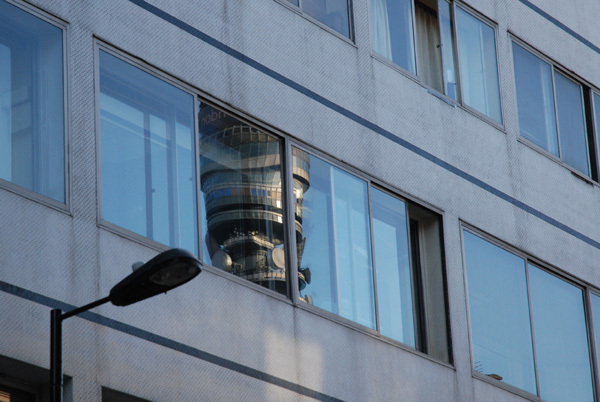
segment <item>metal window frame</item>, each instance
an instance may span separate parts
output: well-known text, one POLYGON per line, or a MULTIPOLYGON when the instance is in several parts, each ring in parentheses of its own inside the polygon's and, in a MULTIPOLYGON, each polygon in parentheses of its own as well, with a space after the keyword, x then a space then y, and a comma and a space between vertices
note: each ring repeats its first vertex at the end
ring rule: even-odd
POLYGON ((546 156, 566 168, 575 176, 591 184, 598 181, 593 178, 594 176, 592 158, 598 161, 600 151, 595 149, 593 155, 589 154, 592 150, 590 146, 590 135, 593 135, 597 142, 599 137, 599 133, 589 133, 589 120, 587 114, 586 89, 589 88, 589 92, 600 94, 600 91, 588 82, 580 77, 574 74, 558 64, 538 50, 510 32, 508 32, 510 44, 510 58, 512 65, 513 75, 513 93, 514 103, 518 110, 516 84, 516 77, 514 73, 514 58, 513 45, 516 44, 550 66, 552 77, 552 88, 555 116, 554 122, 557 134, 558 156, 540 146, 525 138, 520 133, 520 124, 517 117, 516 121, 518 129, 518 140, 529 147, 546 156), (589 176, 587 176, 564 161, 562 157, 558 111, 557 107, 556 96, 555 73, 559 73, 579 86, 581 90, 581 99, 583 107, 583 123, 585 131, 585 135, 587 159, 587 163, 589 171, 589 176))
POLYGON ((498 27, 497 23, 471 8, 467 4, 453 0, 452 18, 453 16, 453 35, 455 50, 455 62, 457 74, 457 86, 460 88, 458 101, 462 107, 473 113, 489 123, 501 129, 504 127, 504 120, 505 116, 503 107, 504 103, 502 92, 502 85, 501 73, 498 61, 500 60, 499 54, 498 31, 498 27), (491 28, 494 33, 495 59, 498 84, 498 91, 500 111, 500 121, 498 122, 485 114, 476 110, 468 105, 464 101, 464 95, 462 73, 462 67, 460 61, 460 44, 458 40, 456 14, 456 8, 458 8, 475 18, 481 23, 491 28))
POLYGON ((62 59, 63 91, 62 95, 63 101, 63 164, 64 186, 63 190, 64 202, 59 201, 32 190, 26 188, 7 180, 0 178, 0 188, 4 189, 34 201, 70 215, 71 213, 71 180, 70 169, 71 163, 70 146, 71 124, 70 118, 71 114, 70 101, 71 97, 70 90, 70 80, 68 56, 70 49, 70 24, 66 21, 56 16, 45 10, 21 0, 4 0, 9 4, 16 7, 25 12, 61 30, 62 34, 62 59))
POLYGON ((519 396, 535 401, 543 402, 540 394, 538 368, 535 340, 535 331, 533 323, 532 308, 530 298, 529 264, 581 290, 588 343, 588 351, 590 359, 590 367, 594 400, 598 401, 600 396, 597 389, 600 384, 600 369, 598 357, 598 346, 595 341, 594 334, 592 308, 590 296, 591 292, 600 296, 600 291, 593 291, 590 285, 559 268, 545 262, 518 249, 511 245, 460 219, 460 235, 463 270, 463 280, 466 299, 466 305, 472 377, 506 390, 519 396), (534 365, 537 396, 524 390, 504 382, 492 379, 476 370, 474 364, 474 356, 471 317, 469 298, 464 233, 466 231, 522 259, 524 263, 527 291, 527 298, 532 341, 533 361, 534 365))

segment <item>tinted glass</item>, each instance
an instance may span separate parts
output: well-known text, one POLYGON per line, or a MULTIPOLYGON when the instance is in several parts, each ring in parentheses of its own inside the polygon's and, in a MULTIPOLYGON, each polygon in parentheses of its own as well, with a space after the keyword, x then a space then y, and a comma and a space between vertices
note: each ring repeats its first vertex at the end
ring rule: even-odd
POLYGON ((416 75, 415 63, 413 25, 412 0, 370 0, 371 35, 373 50, 398 65, 416 75))
POLYGON ((0 178, 58 201, 65 202, 64 106, 63 95, 63 35, 62 30, 4 1, 0 1, 0 178))
POLYGON ((374 250, 376 266, 378 305, 380 332, 384 335, 415 347, 415 332, 413 299, 408 237, 408 228, 406 206, 404 202, 381 191, 373 188, 371 192, 372 204, 374 244, 374 250))
POLYGON ((581 86, 556 71, 554 75, 556 90, 556 103, 557 107, 561 157, 565 162, 579 171, 589 176, 590 172, 589 165, 585 124, 585 118, 581 86))
POLYGON ((535 336, 536 355, 540 388, 540 397, 549 401, 593 401, 592 377, 582 290, 536 267, 529 265, 529 273, 532 311, 532 319, 535 336))
POLYGON ((367 186, 366 182, 298 149, 294 149, 294 165, 298 175, 303 177, 303 187, 296 189, 296 198, 302 219, 302 227, 296 226, 296 239, 298 246, 299 270, 312 279, 301 285, 301 298, 309 303, 369 327, 375 328, 374 296, 367 186), (304 171, 300 171, 297 167, 303 167, 304 171))
POLYGON ((536 395, 536 386, 526 275, 525 260, 476 236, 468 231, 464 231, 464 242, 473 350, 474 368, 481 373, 487 375, 536 395))
POLYGON ((520 135, 558 157, 558 146, 551 66, 517 44, 513 42, 513 51, 518 112, 520 131, 520 135))
POLYGON ((192 95, 104 51, 100 51, 100 95, 102 187, 102 216, 104 220, 154 240, 173 247, 182 247, 198 253, 196 206, 196 186, 194 147, 194 99, 192 95))
POLYGON ((456 13, 457 33, 461 73, 462 92, 464 103, 483 114, 500 123, 502 122, 501 118, 500 99, 496 58, 495 34, 494 29, 457 6, 456 13))
POLYGON ((348 0, 302 0, 301 5, 302 11, 326 25, 343 35, 349 38, 350 36, 349 11, 348 4, 348 0))
POLYGON ((278 139, 222 111, 204 103, 200 103, 199 116, 202 220, 204 252, 203 257, 205 262, 265 287, 286 294, 286 267, 285 263, 280 146, 278 139))

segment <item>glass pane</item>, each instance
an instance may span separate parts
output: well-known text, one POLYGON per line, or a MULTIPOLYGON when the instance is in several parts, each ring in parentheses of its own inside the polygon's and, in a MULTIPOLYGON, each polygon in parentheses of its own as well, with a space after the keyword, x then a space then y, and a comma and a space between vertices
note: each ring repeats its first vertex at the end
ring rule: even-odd
POLYGON ((518 110, 520 131, 520 135, 558 157, 558 148, 552 77, 552 70, 551 66, 517 44, 513 42, 513 51, 518 110))
POLYGON ((105 52, 100 50, 100 96, 102 187, 102 216, 104 220, 172 247, 179 247, 198 252, 194 148, 194 100, 193 96, 105 52))
POLYGON ((370 5, 371 33, 373 50, 398 65, 416 75, 415 62, 413 27, 412 0, 371 0, 370 5))
POLYGON ((368 209, 367 183, 301 150, 294 149, 294 175, 303 176, 303 187, 296 187, 296 214, 301 216, 302 226, 296 225, 296 239, 298 246, 298 254, 299 270, 307 275, 306 285, 301 284, 301 295, 302 300, 371 328, 375 328, 375 316, 372 263, 368 209))
POLYGON ((437 3, 426 4, 421 2, 415 2, 415 20, 418 55, 418 75, 423 82, 438 91, 444 93, 444 82, 443 78, 444 74, 442 67, 442 55, 440 43, 440 26, 438 16, 437 3))
POLYGON ((468 231, 464 231, 464 242, 472 336, 474 358, 474 368, 481 373, 502 381, 536 395, 536 386, 525 267, 525 260, 476 236, 468 231))
POLYGON ((2 0, 0 4, 0 178, 41 194, 60 202, 65 202, 64 121, 63 83, 63 34, 62 30, 2 0))
POLYGON ((282 294, 287 294, 283 218, 280 143, 278 139, 207 104, 201 102, 199 106, 202 222, 204 246, 203 259, 207 263, 282 294))
POLYGON ((529 275, 531 296, 532 318, 535 337, 536 354, 540 387, 540 397, 549 401, 593 401, 592 377, 582 290, 536 267, 529 265, 529 275))
MULTIPOLYGON (((592 306, 592 310, 594 326, 595 340, 596 350, 598 353, 600 346, 600 296, 595 294, 591 294, 592 306)), ((596 369, 600 370, 600 360, 598 360, 599 365, 596 369)))
POLYGON ((587 146, 584 109, 581 86, 559 73, 555 72, 556 99, 558 118, 561 158, 565 162, 579 171, 589 176, 590 174, 587 146))
POLYGON ((462 9, 456 7, 457 35, 461 72, 461 80, 463 99, 465 104, 496 121, 502 123, 501 116, 500 99, 496 55, 495 34, 494 29, 479 20, 462 9))
POLYGON ((593 92, 593 103, 595 127, 596 143, 597 148, 596 152, 600 160, 600 97, 597 93, 593 92))
POLYGON ((374 246, 376 268, 380 331, 384 335, 409 345, 415 347, 415 332, 411 273, 408 238, 408 228, 406 206, 404 202, 379 190, 371 188, 372 203, 374 246))
POLYGON ((343 35, 350 38, 349 10, 348 5, 348 0, 302 0, 301 5, 302 11, 326 25, 343 35))
POLYGON ((454 53, 453 38, 452 33, 451 6, 447 0, 439 0, 438 2, 441 43, 442 57, 445 87, 445 94, 456 100, 458 97, 456 81, 454 53))

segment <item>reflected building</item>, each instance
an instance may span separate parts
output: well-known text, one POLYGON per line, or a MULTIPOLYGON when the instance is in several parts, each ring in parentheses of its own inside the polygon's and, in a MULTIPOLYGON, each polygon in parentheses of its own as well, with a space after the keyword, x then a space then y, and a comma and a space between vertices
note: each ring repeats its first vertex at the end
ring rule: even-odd
MULTIPOLYGON (((199 112, 200 158, 204 248, 203 257, 207 263, 250 281, 283 294, 287 294, 286 271, 284 212, 282 203, 281 150, 280 140, 205 103, 201 103, 199 112)), ((302 239, 302 204, 303 194, 309 187, 308 166, 308 154, 303 153, 304 157, 294 155, 294 168, 295 226, 296 238, 302 239)), ((303 289, 310 280, 310 270, 298 269, 299 288, 303 289)), ((303 249, 300 245, 298 252, 300 262, 303 249)))

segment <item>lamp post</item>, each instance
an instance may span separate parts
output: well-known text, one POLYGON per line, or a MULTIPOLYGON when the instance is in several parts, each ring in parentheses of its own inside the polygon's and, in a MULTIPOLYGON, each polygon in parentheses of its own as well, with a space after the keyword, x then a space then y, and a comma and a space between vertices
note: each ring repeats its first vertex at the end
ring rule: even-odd
POLYGON ((201 264, 199 260, 186 250, 180 249, 170 249, 158 255, 140 267, 113 287, 108 296, 83 306, 64 313, 59 309, 52 309, 51 314, 51 353, 50 360, 51 366, 50 381, 52 385, 52 402, 62 402, 63 392, 62 349, 62 322, 66 319, 108 302, 118 306, 126 306, 168 291, 181 285, 191 280, 201 272, 201 264))

